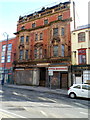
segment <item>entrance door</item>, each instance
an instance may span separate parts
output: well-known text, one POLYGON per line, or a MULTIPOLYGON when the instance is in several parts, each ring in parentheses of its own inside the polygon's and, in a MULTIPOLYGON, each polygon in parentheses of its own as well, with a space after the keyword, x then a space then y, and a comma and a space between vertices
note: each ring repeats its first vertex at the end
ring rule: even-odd
POLYGON ((41 86, 45 86, 46 80, 46 68, 42 67, 41 69, 40 67, 40 76, 39 85, 41 86))
POLYGON ((68 74, 66 73, 61 73, 61 83, 60 81, 61 85, 60 83, 60 88, 65 88, 63 89, 68 88, 68 74))

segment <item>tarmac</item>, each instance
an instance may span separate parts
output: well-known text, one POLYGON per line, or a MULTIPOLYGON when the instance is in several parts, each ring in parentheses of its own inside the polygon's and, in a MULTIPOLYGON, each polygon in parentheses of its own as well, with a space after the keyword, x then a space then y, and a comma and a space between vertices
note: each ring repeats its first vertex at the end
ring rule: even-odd
POLYGON ((67 93, 67 89, 53 89, 45 87, 37 86, 30 86, 20 85, 8 84, 4 84, 4 86, 11 88, 9 87, 14 88, 15 88, 27 90, 35 91, 47 93, 59 94, 60 96, 60 94, 65 95, 69 95, 67 93))

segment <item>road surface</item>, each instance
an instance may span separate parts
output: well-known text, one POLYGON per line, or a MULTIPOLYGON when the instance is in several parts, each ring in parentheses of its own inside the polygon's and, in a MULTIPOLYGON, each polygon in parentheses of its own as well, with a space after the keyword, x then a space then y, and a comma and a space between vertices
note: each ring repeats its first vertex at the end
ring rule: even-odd
MULTIPOLYGON (((90 107, 88 99, 80 99, 82 98, 75 99, 71 99, 66 95, 62 95, 46 93, 35 91, 26 90, 22 89, 11 88, 3 86, 4 87, 0 89, 0 119, 5 120, 1 118, 9 118, 8 120, 11 118, 18 118, 18 119, 19 120, 19 118, 85 118, 89 118, 90 112, 89 114, 90 107)), ((14 119, 11 119, 12 120, 14 119)))

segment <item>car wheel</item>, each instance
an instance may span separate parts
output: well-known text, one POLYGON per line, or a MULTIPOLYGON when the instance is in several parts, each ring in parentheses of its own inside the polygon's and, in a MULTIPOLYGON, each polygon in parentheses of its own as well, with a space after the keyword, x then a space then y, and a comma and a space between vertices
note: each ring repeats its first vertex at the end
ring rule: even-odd
POLYGON ((69 97, 73 99, 76 97, 75 93, 70 93, 69 97))

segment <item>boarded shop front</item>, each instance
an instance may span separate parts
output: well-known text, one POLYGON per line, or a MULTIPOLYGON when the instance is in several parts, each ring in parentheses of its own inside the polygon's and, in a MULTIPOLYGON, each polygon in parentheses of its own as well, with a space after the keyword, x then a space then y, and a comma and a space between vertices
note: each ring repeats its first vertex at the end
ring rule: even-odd
POLYGON ((63 66, 59 67, 49 67, 48 70, 49 78, 50 84, 50 88, 56 88, 54 89, 59 88, 65 89, 68 88, 68 67, 66 66, 63 66))

